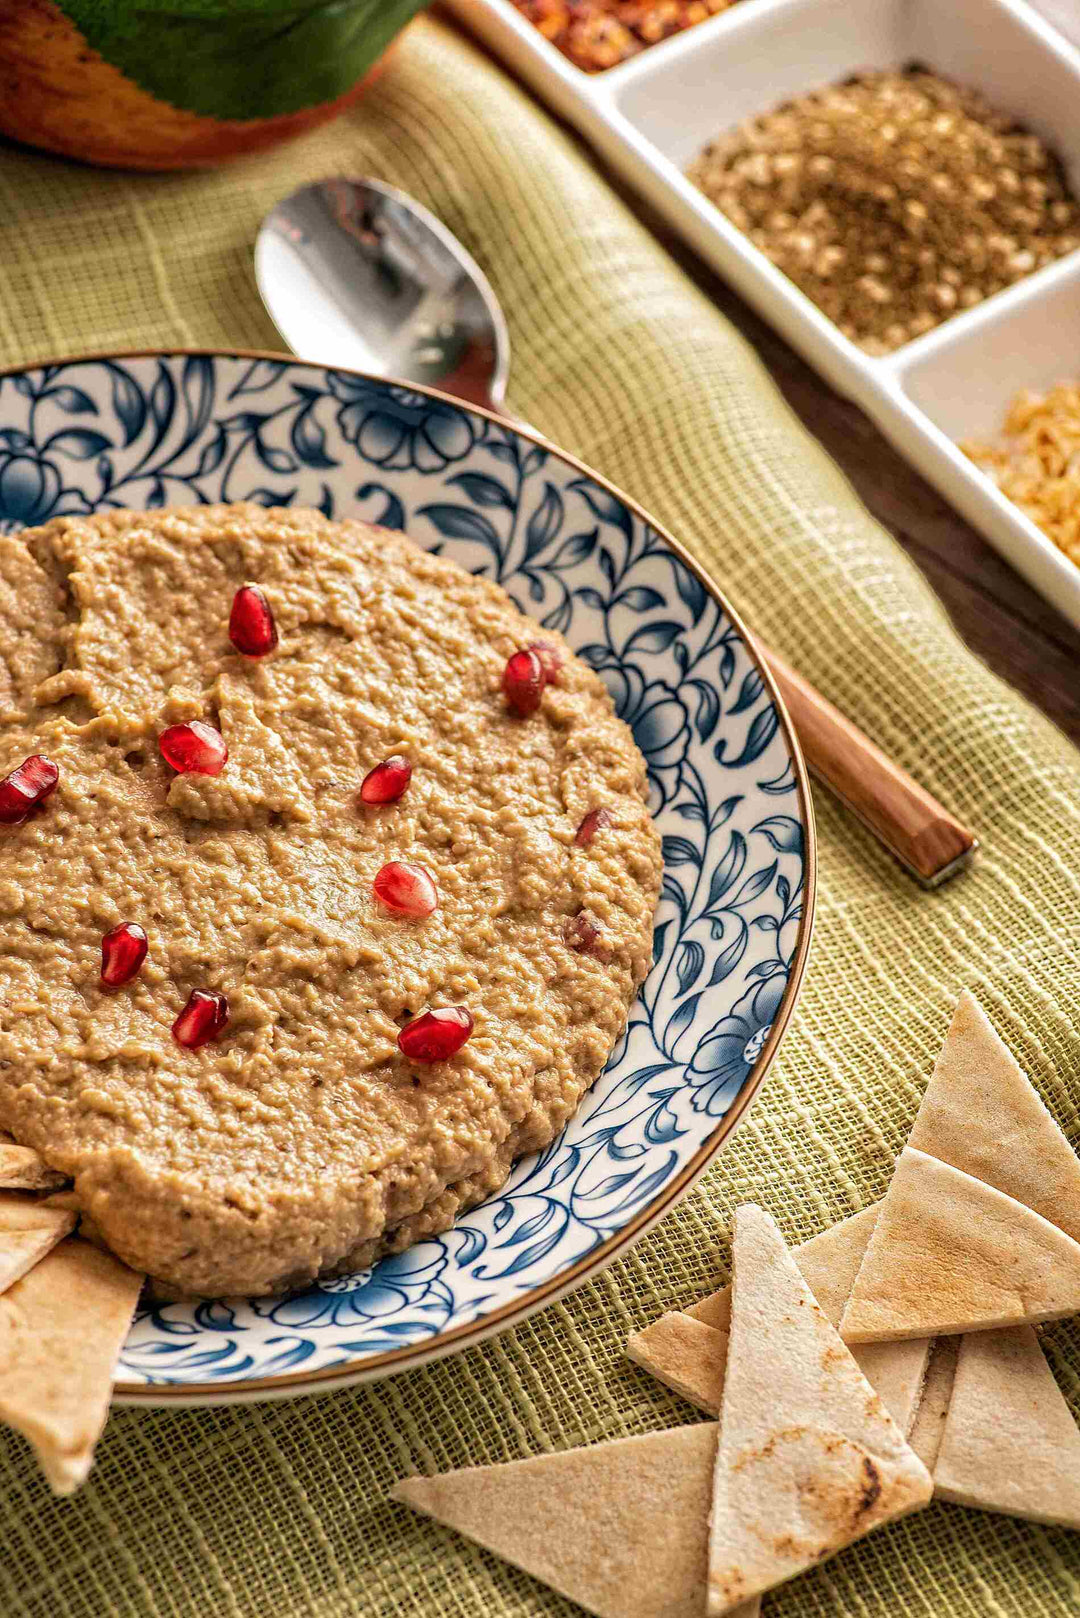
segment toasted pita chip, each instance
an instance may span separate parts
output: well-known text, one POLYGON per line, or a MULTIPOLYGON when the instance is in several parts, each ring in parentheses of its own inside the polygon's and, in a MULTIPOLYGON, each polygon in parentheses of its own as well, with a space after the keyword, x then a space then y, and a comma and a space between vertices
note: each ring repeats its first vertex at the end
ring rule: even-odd
MULTIPOLYGON (((714 1294, 686 1312, 667 1314, 627 1341, 628 1356, 682 1396, 714 1416, 719 1413, 730 1320, 730 1286, 714 1294)), ((828 1319, 837 1326, 877 1218, 878 1204, 851 1217, 792 1250, 794 1259, 828 1319)), ((906 1436, 915 1418, 930 1348, 929 1338, 910 1342, 865 1345, 853 1352, 858 1365, 906 1436)))
POLYGON ((907 1144, 992 1186, 1030 1208, 1080 1242, 1080 1161, 1061 1129, 971 994, 963 991, 907 1144))
MULTIPOLYGON (((704 1609, 709 1506, 717 1430, 715 1423, 704 1423, 521 1461, 404 1480, 394 1487, 393 1498, 451 1527, 540 1580, 600 1618, 699 1618, 704 1609)), ((755 1602, 740 1618, 752 1618, 755 1602)))
POLYGON ((1033 1331, 1029 1326, 966 1336, 961 1340, 954 1384, 934 1472, 935 1493, 946 1500, 1070 1528, 1080 1528, 1080 1433, 1033 1331))
POLYGON ((819 1562, 881 1524, 926 1505, 932 1494, 932 1481, 816 1301, 770 1216, 751 1204, 736 1213, 731 1335, 720 1425, 709 1552, 708 1613, 715 1618, 819 1562))
POLYGON ((664 1315, 627 1341, 627 1355, 682 1397, 714 1417, 719 1415, 730 1333, 710 1326, 688 1314, 675 1311, 664 1315))
POLYGON ((1080 1160, 972 996, 963 993, 906 1147, 900 1158, 840 1326, 846 1341, 857 1342, 997 1328, 1055 1318, 1080 1309, 1076 1265, 1080 1234, 1080 1160), (1006 1251, 996 1256, 989 1245, 995 1227, 1006 1251), (938 1266, 924 1276, 911 1267, 913 1260, 938 1266), (929 1173, 928 1160, 946 1166, 939 1175, 929 1173), (1063 1235, 1057 1244, 1046 1235, 1048 1227, 1063 1235), (899 1282, 900 1289, 886 1302, 885 1290, 899 1282), (932 1190, 938 1202, 918 1206, 932 1190), (961 1223, 950 1232, 949 1221, 956 1213, 961 1223), (968 1239, 976 1244, 970 1255, 962 1246, 968 1239))
MULTIPOLYGON (((957 1358, 962 1337, 946 1336, 934 1340, 917 1414, 909 1436, 909 1443, 932 1475, 940 1446, 951 1397, 957 1358)), ((863 1345, 867 1347, 884 1345, 863 1345)))
MULTIPOLYGON (((798 1265, 819 1303, 830 1319, 839 1318, 857 1272, 876 1220, 879 1203, 839 1222, 825 1231, 792 1249, 798 1265)), ((730 1330, 731 1289, 729 1284, 689 1308, 684 1313, 705 1324, 726 1331, 730 1330)))
POLYGON ((1080 1312, 1080 1243, 1010 1196, 922 1152, 906 1146, 898 1160, 888 1192, 840 1326, 849 1344, 968 1332, 1055 1319, 1080 1312))
POLYGON ((50 1485, 57 1494, 70 1494, 85 1480, 92 1463, 94 1447, 106 1420, 115 1366, 138 1299, 142 1278, 113 1258, 75 1237, 65 1240, 0 1297, 0 1418, 24 1434, 32 1445, 50 1485))
POLYGON ((76 1221, 74 1214, 46 1207, 38 1201, 0 1192, 0 1293, 8 1289, 34 1266, 73 1229, 76 1221))
POLYGON ((730 1330, 730 1301, 731 1289, 730 1284, 707 1296, 697 1304, 691 1306, 684 1312, 701 1323, 726 1332, 730 1330))
POLYGON ((50 1168, 33 1149, 0 1141, 0 1189, 40 1190, 53 1189, 64 1185, 67 1179, 64 1175, 50 1168))

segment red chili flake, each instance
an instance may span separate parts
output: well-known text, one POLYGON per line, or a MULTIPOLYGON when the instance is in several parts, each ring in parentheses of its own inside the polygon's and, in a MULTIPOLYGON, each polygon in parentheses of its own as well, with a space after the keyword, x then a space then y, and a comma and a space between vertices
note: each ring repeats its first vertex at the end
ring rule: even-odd
POLYGON ((567 921, 564 927, 564 938, 569 947, 579 953, 597 953, 601 937, 601 928, 594 918, 586 911, 581 911, 567 921))
POLYGON ((601 807, 589 811, 582 820, 575 834, 575 843, 580 846, 588 846, 592 841, 597 831, 612 823, 612 816, 606 808, 601 807))

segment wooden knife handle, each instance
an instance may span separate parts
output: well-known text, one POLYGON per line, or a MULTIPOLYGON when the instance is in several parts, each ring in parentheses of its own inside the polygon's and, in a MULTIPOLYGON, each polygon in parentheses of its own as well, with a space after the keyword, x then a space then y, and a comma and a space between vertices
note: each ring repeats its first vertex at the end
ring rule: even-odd
POLYGON ((924 886, 935 887, 966 865, 978 848, 978 841, 935 798, 886 755, 820 693, 771 649, 760 647, 793 721, 808 766, 924 886))

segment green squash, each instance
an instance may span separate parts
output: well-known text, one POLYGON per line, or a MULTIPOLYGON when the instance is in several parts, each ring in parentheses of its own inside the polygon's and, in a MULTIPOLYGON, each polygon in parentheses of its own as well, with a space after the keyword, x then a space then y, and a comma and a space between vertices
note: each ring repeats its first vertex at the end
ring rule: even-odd
POLYGON ((273 144, 333 115, 363 84, 397 33, 426 4, 426 0, 0 0, 0 67, 7 92, 0 106, 2 132, 85 160, 139 167, 172 167, 211 162, 273 144))

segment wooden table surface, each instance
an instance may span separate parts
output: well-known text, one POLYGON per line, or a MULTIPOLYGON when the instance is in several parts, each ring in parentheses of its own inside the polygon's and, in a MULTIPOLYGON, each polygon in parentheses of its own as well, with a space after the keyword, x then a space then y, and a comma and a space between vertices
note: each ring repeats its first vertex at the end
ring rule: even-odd
POLYGON ((873 515, 889 529, 929 579, 965 640, 986 663, 1037 705, 1076 742, 1080 744, 1080 633, 1040 595, 895 451, 860 408, 837 394, 766 324, 732 290, 661 229, 665 244, 754 346, 794 410, 844 471, 873 515))

